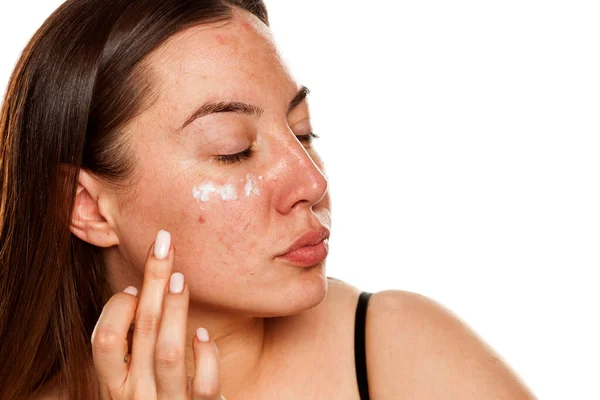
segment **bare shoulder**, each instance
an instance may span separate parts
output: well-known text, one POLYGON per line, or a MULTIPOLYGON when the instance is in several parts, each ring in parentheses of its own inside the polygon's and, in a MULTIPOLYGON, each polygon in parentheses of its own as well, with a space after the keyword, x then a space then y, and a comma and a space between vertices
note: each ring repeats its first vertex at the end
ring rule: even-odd
POLYGON ((407 398, 513 399, 535 399, 534 395, 528 390, 522 380, 482 338, 453 312, 431 298, 412 292, 397 290, 387 290, 373 294, 370 300, 366 322, 367 369, 371 396, 375 398, 389 398, 402 393, 407 398))

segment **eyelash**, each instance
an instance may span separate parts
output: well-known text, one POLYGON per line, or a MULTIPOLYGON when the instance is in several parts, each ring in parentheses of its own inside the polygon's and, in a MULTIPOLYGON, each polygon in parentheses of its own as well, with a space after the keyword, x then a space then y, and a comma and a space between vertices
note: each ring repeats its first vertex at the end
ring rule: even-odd
MULTIPOLYGON (((236 154, 228 155, 224 155, 216 156, 215 159, 218 163, 227 165, 239 163, 252 157, 255 151, 249 148, 241 152, 236 154)), ((306 135, 300 135, 296 136, 301 143, 310 145, 314 140, 320 137, 312 132, 306 135)))

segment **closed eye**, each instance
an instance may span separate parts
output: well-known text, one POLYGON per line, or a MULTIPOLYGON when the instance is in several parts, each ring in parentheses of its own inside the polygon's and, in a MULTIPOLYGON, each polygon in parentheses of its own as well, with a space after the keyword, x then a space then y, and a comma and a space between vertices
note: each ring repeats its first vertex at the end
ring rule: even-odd
MULTIPOLYGON (((249 148, 240 153, 229 155, 220 155, 215 157, 215 161, 220 164, 227 165, 236 164, 249 159, 252 157, 255 151, 250 147, 249 148)), ((314 140, 320 137, 312 132, 306 135, 296 135, 297 138, 301 143, 310 145, 314 140)))
POLYGON ((215 157, 215 161, 221 164, 225 164, 226 165, 240 163, 240 162, 251 158, 254 152, 250 146, 249 148, 240 153, 229 155, 220 155, 215 157))
POLYGON ((296 136, 300 142, 305 143, 311 144, 315 138, 316 139, 320 137, 312 132, 306 135, 298 135, 296 136))

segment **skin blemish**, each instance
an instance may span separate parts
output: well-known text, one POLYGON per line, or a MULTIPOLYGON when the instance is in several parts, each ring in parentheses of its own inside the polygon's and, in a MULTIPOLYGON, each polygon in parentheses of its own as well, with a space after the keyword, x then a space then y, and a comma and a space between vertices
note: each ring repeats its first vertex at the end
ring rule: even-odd
POLYGON ((216 37, 217 42, 222 45, 224 45, 226 42, 222 35, 217 34, 216 37))
POLYGON ((252 29, 251 25, 248 22, 244 21, 243 23, 242 21, 242 25, 241 23, 243 29, 248 32, 253 30, 252 29))

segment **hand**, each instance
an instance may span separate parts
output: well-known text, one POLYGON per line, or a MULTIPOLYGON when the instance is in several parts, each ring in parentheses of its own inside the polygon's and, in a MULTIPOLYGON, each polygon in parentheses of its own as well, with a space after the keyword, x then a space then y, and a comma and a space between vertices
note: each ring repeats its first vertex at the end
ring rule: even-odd
POLYGON ((213 400, 224 399, 220 394, 218 350, 214 342, 209 339, 206 330, 200 328, 193 339, 195 373, 192 381, 187 376, 185 349, 189 300, 189 292, 181 273, 171 275, 175 248, 171 244, 170 233, 159 230, 155 243, 149 250, 146 262, 142 290, 138 301, 137 289, 130 287, 112 296, 104 307, 91 338, 95 368, 100 387, 101 400, 170 400, 174 399, 213 400), (128 339, 128 332, 135 315, 132 343, 128 339), (128 354, 129 346, 133 350, 128 354))

